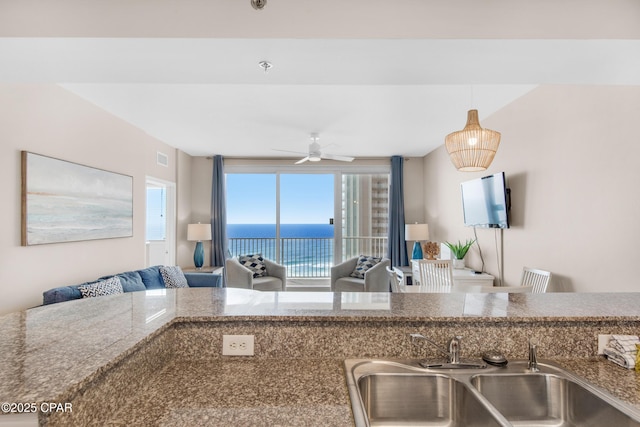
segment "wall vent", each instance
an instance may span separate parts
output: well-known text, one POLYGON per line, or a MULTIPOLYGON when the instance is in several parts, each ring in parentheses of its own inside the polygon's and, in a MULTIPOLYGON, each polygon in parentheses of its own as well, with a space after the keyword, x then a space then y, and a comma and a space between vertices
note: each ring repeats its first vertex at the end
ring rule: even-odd
POLYGON ((157 164, 166 167, 168 167, 168 155, 165 154, 160 152, 157 152, 157 164))

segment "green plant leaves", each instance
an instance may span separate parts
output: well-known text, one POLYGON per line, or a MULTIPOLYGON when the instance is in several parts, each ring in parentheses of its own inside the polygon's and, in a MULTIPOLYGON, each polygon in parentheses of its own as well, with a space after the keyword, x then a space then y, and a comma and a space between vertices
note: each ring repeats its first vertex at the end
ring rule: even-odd
POLYGON ((456 259, 463 259, 475 241, 475 239, 469 239, 464 244, 459 241, 458 240, 457 244, 449 242, 443 242, 449 248, 456 259))

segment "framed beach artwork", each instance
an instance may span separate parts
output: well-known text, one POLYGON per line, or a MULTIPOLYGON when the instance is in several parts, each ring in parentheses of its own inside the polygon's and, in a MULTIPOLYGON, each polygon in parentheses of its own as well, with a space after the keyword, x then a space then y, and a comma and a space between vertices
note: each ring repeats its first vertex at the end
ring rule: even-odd
POLYGON ((133 236, 133 177, 82 165, 25 151, 22 152, 22 246, 101 239, 128 237, 133 236))

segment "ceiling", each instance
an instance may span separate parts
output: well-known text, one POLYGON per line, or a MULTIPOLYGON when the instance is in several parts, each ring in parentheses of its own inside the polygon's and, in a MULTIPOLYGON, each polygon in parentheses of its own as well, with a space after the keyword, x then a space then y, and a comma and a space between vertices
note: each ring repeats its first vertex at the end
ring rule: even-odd
POLYGON ((50 35, 19 34, 15 37, 0 37, 0 83, 55 83, 128 122, 156 138, 193 156, 220 154, 229 157, 303 157, 278 150, 306 152, 311 132, 318 132, 325 152, 358 157, 422 156, 443 144, 445 135, 464 126, 468 109, 477 108, 481 121, 539 85, 562 84, 609 85, 640 85, 640 43, 637 39, 441 38, 324 38, 250 37, 124 37, 114 29, 112 37, 94 37, 90 30, 77 30, 84 37, 62 37, 52 29, 50 35), (267 73, 257 64, 265 59, 274 65, 267 73))

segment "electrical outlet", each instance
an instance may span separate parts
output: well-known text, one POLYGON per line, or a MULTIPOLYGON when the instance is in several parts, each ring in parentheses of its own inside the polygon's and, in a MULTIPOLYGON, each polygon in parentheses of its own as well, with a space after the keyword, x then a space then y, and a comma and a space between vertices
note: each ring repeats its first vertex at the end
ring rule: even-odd
POLYGON ((606 347, 612 336, 613 335, 598 335, 598 353, 596 354, 600 355, 604 354, 604 348, 606 347))
POLYGON ((222 351, 222 355, 249 356, 254 356, 254 335, 223 335, 222 351))

